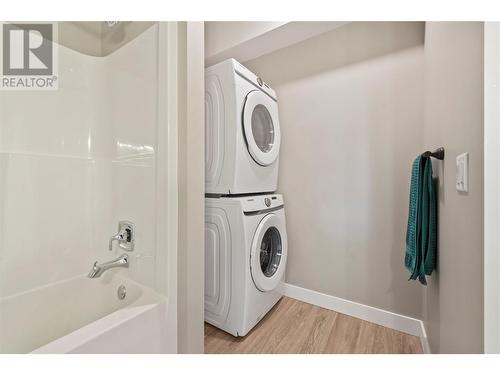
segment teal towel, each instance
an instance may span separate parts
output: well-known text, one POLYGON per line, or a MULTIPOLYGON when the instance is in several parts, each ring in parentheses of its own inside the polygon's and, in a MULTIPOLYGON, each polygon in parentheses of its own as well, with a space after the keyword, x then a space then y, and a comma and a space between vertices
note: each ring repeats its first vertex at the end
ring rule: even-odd
POLYGON ((408 221, 406 237, 406 243, 405 266, 410 273, 410 280, 414 280, 418 279, 423 285, 427 285, 425 276, 431 274, 435 268, 436 263, 437 241, 437 203, 436 184, 432 174, 432 163, 429 157, 418 156, 413 163, 412 168, 410 191, 408 221))

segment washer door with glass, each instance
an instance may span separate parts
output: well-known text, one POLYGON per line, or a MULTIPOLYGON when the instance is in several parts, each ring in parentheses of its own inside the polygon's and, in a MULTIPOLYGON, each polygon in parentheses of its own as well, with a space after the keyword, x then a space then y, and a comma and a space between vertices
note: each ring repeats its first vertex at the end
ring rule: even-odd
POLYGON ((243 112, 243 126, 249 153, 256 162, 263 166, 268 166, 275 162, 279 155, 280 141, 280 132, 277 103, 262 91, 254 90, 247 95, 243 112))
POLYGON ((262 219, 257 228, 252 243, 250 262, 251 273, 255 286, 261 291, 266 292, 276 289, 282 278, 284 273, 286 263, 287 251, 287 239, 286 235, 285 224, 279 216, 271 213, 267 215, 262 219))

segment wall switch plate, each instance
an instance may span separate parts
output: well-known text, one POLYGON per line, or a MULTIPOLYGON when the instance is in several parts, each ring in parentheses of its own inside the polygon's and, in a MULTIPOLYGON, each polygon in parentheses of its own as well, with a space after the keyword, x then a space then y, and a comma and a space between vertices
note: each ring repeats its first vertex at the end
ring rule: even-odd
POLYGON ((469 172, 468 168, 469 164, 469 153, 464 153, 457 156, 456 161, 456 187, 457 191, 462 192, 468 192, 468 176, 469 172))

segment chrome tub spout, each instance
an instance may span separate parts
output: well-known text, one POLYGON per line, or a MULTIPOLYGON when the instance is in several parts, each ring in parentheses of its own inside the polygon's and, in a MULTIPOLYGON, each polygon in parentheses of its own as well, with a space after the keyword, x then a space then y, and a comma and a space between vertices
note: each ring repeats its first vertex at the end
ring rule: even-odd
POLYGON ((127 268, 129 267, 129 259, 127 254, 122 254, 121 256, 111 261, 100 264, 96 261, 88 275, 89 278, 96 278, 100 277, 103 273, 109 269, 118 267, 127 268))

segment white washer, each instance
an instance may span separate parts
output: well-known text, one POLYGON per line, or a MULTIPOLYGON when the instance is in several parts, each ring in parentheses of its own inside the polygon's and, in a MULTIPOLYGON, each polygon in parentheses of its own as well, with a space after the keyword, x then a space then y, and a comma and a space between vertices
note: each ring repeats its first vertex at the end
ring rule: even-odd
POLYGON ((205 183, 205 193, 225 195, 265 192, 273 192, 277 189, 278 167, 278 160, 281 136, 278 115, 277 94, 261 79, 232 58, 205 69, 205 101, 206 153, 205 162, 206 174, 205 183))
POLYGON ((278 194, 237 197, 206 198, 205 235, 205 321, 235 336, 245 336, 281 298, 280 285, 284 277, 287 255, 287 237, 285 223, 285 215, 282 196, 278 194))

